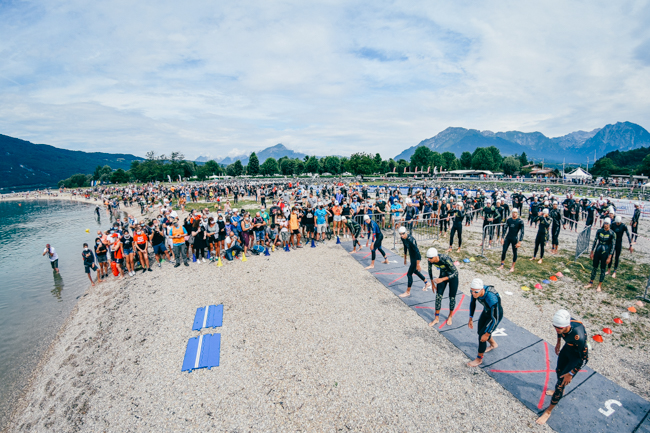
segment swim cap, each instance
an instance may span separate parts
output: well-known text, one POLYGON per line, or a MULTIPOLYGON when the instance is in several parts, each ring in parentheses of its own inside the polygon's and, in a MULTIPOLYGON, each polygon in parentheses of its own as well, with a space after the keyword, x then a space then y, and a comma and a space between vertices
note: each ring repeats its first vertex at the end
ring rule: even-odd
POLYGON ((438 252, 436 248, 432 247, 427 250, 426 257, 428 258, 432 258, 438 256, 438 252))
POLYGON ((403 234, 407 232, 407 231, 406 227, 402 226, 403 227, 400 227, 398 231, 400 233, 398 234, 403 234))
POLYGON ((370 219, 369 215, 364 215, 364 221, 366 221, 370 220, 370 219))
POLYGON ((474 290, 479 290, 484 288, 484 286, 483 281, 479 278, 474 278, 471 283, 470 288, 474 290))
POLYGON ((545 215, 549 214, 549 211, 546 207, 543 211, 544 216, 545 215))
POLYGON ((569 326, 571 318, 570 314, 567 310, 561 309, 554 314, 552 322, 554 327, 563 328, 569 326))
POLYGON ((609 218, 605 218, 604 223, 605 224, 611 224, 611 219, 609 218))
POLYGON ((622 221, 622 217, 619 215, 618 214, 615 218, 615 222, 617 223, 621 223, 622 221))

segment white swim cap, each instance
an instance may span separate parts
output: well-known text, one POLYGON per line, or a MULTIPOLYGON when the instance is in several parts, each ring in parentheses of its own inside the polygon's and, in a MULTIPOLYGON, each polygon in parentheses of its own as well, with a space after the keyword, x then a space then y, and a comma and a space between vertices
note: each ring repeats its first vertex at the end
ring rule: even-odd
POLYGON ((398 234, 403 234, 407 232, 407 231, 406 227, 402 226, 403 227, 400 227, 398 231, 400 233, 398 234))
POLYGON ((472 280, 470 287, 473 290, 479 290, 484 288, 484 286, 483 282, 480 278, 476 278, 472 280))
POLYGON ((432 247, 427 250, 426 257, 428 258, 432 258, 438 256, 438 252, 437 249, 432 247))
POLYGON ((619 215, 618 214, 615 218, 615 222, 617 223, 621 223, 622 221, 622 217, 619 215))
POLYGON ((549 209, 545 208, 544 210, 543 208, 543 214, 545 215, 549 214, 549 209))
POLYGON ((370 219, 369 215, 365 214, 367 215, 364 215, 364 221, 366 221, 370 220, 370 219))
POLYGON ((554 327, 562 328, 566 327, 570 325, 571 316, 569 312, 567 310, 561 309, 554 314, 552 322, 554 327))
POLYGON ((605 224, 611 224, 611 219, 609 218, 605 218, 604 223, 605 224))

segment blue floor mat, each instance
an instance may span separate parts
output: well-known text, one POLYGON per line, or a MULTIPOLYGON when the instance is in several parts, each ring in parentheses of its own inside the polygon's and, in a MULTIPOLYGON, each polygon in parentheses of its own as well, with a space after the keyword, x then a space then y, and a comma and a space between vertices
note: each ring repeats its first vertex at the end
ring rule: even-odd
POLYGON ((212 305, 198 308, 196 312, 193 324, 192 330, 198 331, 204 328, 213 328, 222 326, 223 318, 223 305, 222 304, 218 305, 212 305))
POLYGON ((196 369, 206 368, 210 369, 219 366, 220 360, 220 354, 221 334, 207 334, 189 339, 188 342, 182 366, 182 371, 186 371, 190 372, 196 369))

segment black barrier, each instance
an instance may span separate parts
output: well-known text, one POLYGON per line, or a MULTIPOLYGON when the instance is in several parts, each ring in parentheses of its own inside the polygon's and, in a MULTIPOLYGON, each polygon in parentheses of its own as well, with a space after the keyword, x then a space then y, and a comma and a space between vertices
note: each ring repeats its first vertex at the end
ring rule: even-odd
POLYGON ((584 253, 589 247, 591 231, 591 225, 584 228, 582 232, 578 236, 576 244, 576 248, 575 261, 577 261, 580 255, 584 253))
POLYGON ((399 227, 404 226, 417 242, 426 241, 438 240, 440 236, 440 227, 439 220, 433 213, 417 214, 415 219, 407 221, 402 217, 396 218, 393 224, 393 235, 394 243, 393 248, 396 249, 398 244, 398 240, 401 241, 398 231, 399 227))

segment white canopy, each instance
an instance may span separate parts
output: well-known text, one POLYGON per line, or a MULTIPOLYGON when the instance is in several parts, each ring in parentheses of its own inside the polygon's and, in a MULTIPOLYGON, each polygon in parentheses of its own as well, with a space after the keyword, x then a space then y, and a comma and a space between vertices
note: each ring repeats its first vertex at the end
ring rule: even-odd
POLYGON ((591 179, 592 177, 589 173, 585 172, 582 168, 579 167, 573 172, 569 174, 565 174, 565 178, 568 179, 591 179))

